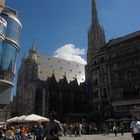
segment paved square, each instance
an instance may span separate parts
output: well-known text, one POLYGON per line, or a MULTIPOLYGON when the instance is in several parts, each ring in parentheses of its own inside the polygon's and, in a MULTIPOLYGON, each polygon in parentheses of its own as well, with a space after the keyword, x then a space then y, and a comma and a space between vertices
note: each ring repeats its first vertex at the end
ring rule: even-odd
POLYGON ((131 138, 131 133, 125 133, 123 134, 125 135, 121 136, 120 132, 117 136, 114 136, 114 134, 105 135, 105 136, 101 134, 99 135, 83 135, 79 137, 71 136, 72 137, 66 136, 60 137, 60 140, 133 140, 132 136, 131 138))

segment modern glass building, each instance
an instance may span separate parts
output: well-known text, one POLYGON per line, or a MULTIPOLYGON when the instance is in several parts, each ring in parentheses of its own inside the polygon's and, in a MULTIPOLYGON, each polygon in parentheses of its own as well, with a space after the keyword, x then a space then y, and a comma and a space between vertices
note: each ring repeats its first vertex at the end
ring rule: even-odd
POLYGON ((15 73, 16 62, 16 58, 20 48, 19 43, 19 38, 22 26, 18 18, 18 12, 13 9, 5 6, 0 15, 0 108, 4 107, 6 103, 7 104, 8 104, 10 97, 10 91, 13 86, 13 81, 15 73))
POLYGON ((16 11, 8 7, 5 7, 0 16, 0 92, 1 92, 7 88, 13 86, 13 80, 15 73, 15 65, 16 57, 20 47, 19 44, 19 37, 21 29, 21 24, 18 18, 18 15, 16 11))

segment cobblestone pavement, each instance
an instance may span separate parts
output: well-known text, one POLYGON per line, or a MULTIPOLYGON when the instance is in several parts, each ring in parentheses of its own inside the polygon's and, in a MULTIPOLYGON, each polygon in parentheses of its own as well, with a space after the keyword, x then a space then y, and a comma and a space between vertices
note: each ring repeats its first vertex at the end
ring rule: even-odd
POLYGON ((72 137, 66 136, 60 137, 60 140, 133 140, 133 138, 132 138, 130 133, 125 133, 122 137, 119 133, 117 136, 114 136, 114 134, 105 135, 105 136, 101 134, 99 135, 83 135, 79 137, 71 136, 72 137))

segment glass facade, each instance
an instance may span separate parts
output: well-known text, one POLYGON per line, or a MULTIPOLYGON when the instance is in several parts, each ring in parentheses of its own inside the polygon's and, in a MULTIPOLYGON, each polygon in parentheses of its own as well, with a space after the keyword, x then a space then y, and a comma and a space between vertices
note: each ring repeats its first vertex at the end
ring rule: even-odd
POLYGON ((0 17, 0 36, 5 36, 6 32, 6 30, 7 22, 2 19, 4 18, 0 17))
MULTIPOLYGON (((21 25, 20 21, 18 20, 17 13, 16 11, 6 6, 0 15, 0 85, 3 85, 2 82, 11 83, 11 87, 13 84, 14 73, 15 71, 16 57, 20 47, 19 46, 19 39, 22 26, 21 25)), ((0 92, 3 87, 0 86, 0 92)), ((6 86, 9 87, 9 86, 10 85, 6 86)))
POLYGON ((3 14, 2 17, 6 20, 8 24, 7 23, 6 36, 7 37, 11 39, 19 44, 19 39, 21 28, 21 24, 20 26, 19 22, 14 19, 10 17, 8 17, 8 15, 3 14))
POLYGON ((3 70, 13 73, 14 71, 15 63, 17 52, 16 48, 14 47, 10 44, 5 41, 2 43, 2 48, 3 46, 2 51, 2 55, 0 61, 0 66, 2 69, 3 70))
POLYGON ((2 44, 2 39, 0 37, 0 67, 1 69, 1 65, 2 53, 3 49, 2 44))

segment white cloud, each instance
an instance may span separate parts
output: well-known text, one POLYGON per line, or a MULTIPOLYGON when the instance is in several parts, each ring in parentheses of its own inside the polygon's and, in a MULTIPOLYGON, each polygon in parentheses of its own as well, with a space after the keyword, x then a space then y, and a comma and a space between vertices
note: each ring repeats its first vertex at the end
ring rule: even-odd
POLYGON ((55 55, 53 56, 67 60, 76 62, 80 63, 85 64, 87 63, 85 59, 80 56, 85 55, 85 49, 76 48, 75 45, 71 44, 65 44, 65 45, 59 48, 55 51, 55 55))

